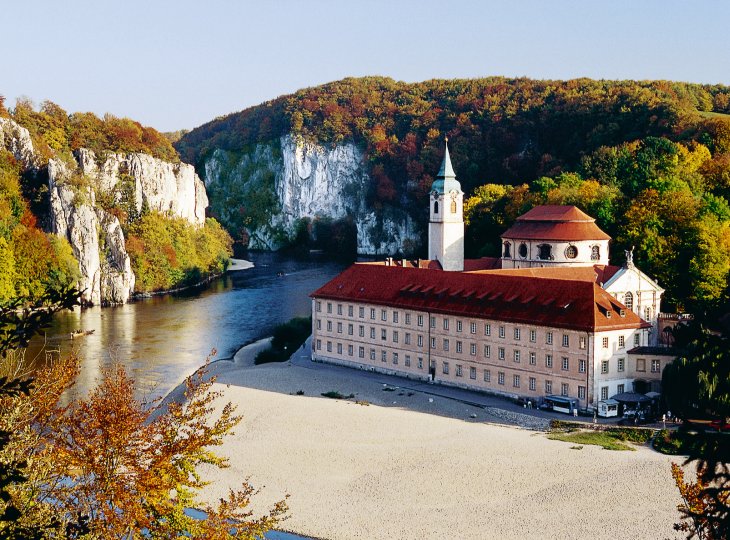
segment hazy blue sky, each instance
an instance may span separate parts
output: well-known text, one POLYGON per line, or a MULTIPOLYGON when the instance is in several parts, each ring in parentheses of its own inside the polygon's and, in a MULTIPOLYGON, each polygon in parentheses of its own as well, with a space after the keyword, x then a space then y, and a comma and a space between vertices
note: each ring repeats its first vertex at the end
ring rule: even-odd
POLYGON ((5 0, 0 8, 1 92, 12 106, 17 96, 27 95, 37 103, 49 98, 69 111, 89 111, 127 116, 164 131, 195 127, 219 115, 233 112, 295 90, 349 76, 382 75, 405 81, 496 75, 559 79, 583 76, 610 79, 660 79, 730 84, 730 0, 680 1, 662 0, 548 1, 431 1, 260 0, 256 1, 177 0, 67 1, 5 0))

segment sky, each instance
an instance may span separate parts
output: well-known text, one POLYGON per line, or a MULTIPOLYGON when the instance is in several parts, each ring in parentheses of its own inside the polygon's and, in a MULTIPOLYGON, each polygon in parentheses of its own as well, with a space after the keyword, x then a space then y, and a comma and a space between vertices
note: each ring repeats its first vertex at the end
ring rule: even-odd
POLYGON ((0 58, 0 93, 11 107, 18 96, 27 96, 37 104, 48 98, 70 112, 123 115, 163 131, 193 128, 213 119, 304 88, 352 76, 379 75, 410 82, 439 78, 470 78, 496 75, 542 79, 594 78, 599 79, 659 79, 730 85, 730 0, 575 0, 381 0, 256 0, 126 0, 119 2, 100 0, 0 0, 0 58))

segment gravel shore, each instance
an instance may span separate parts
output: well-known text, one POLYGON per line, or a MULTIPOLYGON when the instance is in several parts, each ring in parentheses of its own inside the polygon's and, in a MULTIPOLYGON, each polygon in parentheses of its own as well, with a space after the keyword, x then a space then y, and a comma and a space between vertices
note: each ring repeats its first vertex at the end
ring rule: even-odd
POLYGON ((493 424, 504 420, 503 413, 420 392, 386 386, 355 370, 329 369, 301 362, 253 366, 253 356, 266 345, 265 339, 241 349, 231 361, 215 362, 210 370, 218 376, 216 385, 244 416, 244 421, 218 451, 231 459, 230 469, 200 471, 211 483, 203 494, 214 501, 248 477, 262 491, 253 499, 258 512, 288 493, 291 517, 280 528, 324 539, 490 539, 656 539, 676 537, 672 527, 678 516, 676 506, 680 501, 670 473, 670 459, 641 446, 634 452, 614 452, 591 446, 573 450, 568 443, 548 440, 542 432, 493 424), (355 398, 344 400, 323 398, 321 392, 335 391, 355 398))

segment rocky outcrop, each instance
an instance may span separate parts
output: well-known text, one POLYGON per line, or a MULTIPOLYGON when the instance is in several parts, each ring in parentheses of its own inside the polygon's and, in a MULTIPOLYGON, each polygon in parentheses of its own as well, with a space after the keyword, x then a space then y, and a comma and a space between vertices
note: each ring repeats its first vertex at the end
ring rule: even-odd
POLYGON ((0 148, 4 148, 13 154, 16 159, 22 163, 28 168, 33 168, 37 167, 39 161, 34 149, 30 135, 27 129, 21 126, 11 119, 0 117, 0 148))
MULTIPOLYGON (((277 249, 285 238, 292 236, 297 221, 303 218, 326 218, 337 219, 352 218, 358 230, 358 253, 368 255, 395 254, 420 245, 421 232, 407 213, 395 208, 377 211, 369 206, 366 197, 370 181, 362 150, 352 143, 324 146, 287 135, 280 139, 277 147, 259 144, 251 152, 236 154, 217 149, 203 163, 205 185, 210 187, 212 193, 221 193, 227 201, 252 200, 251 194, 257 190, 270 190, 276 204, 271 210, 267 220, 246 224, 250 234, 249 247, 256 249, 277 249), (273 178, 272 186, 263 181, 270 173, 273 178)), ((213 200, 213 207, 225 224, 238 208, 218 206, 219 201, 213 200)))

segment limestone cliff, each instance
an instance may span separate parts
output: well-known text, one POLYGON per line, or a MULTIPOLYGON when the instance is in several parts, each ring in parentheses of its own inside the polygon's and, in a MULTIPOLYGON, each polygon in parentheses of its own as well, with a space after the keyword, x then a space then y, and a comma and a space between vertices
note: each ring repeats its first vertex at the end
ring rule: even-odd
POLYGON ((48 220, 50 231, 68 239, 79 265, 81 276, 79 287, 83 292, 82 301, 87 304, 115 304, 127 302, 134 292, 135 278, 126 249, 122 225, 117 217, 98 203, 102 196, 107 204, 125 203, 138 212, 145 208, 171 213, 198 225, 203 225, 208 201, 204 185, 190 165, 169 163, 145 154, 135 153, 124 154, 112 153, 99 160, 90 150, 81 149, 71 158, 53 157, 42 167, 27 130, 10 119, 0 118, 0 147, 7 149, 22 163, 26 171, 37 173, 44 168, 48 178, 49 198, 49 213, 48 220))
POLYGON ((298 219, 324 217, 335 219, 352 218, 358 230, 358 253, 368 255, 393 254, 419 245, 421 233, 411 218, 403 211, 396 208, 378 211, 368 205, 366 197, 370 181, 362 150, 352 143, 345 143, 334 146, 325 146, 285 135, 275 144, 257 144, 251 151, 238 153, 215 149, 203 163, 203 176, 211 194, 212 207, 226 225, 235 222, 239 208, 247 208, 247 221, 243 223, 250 235, 249 247, 256 249, 277 249, 293 232, 298 219))

